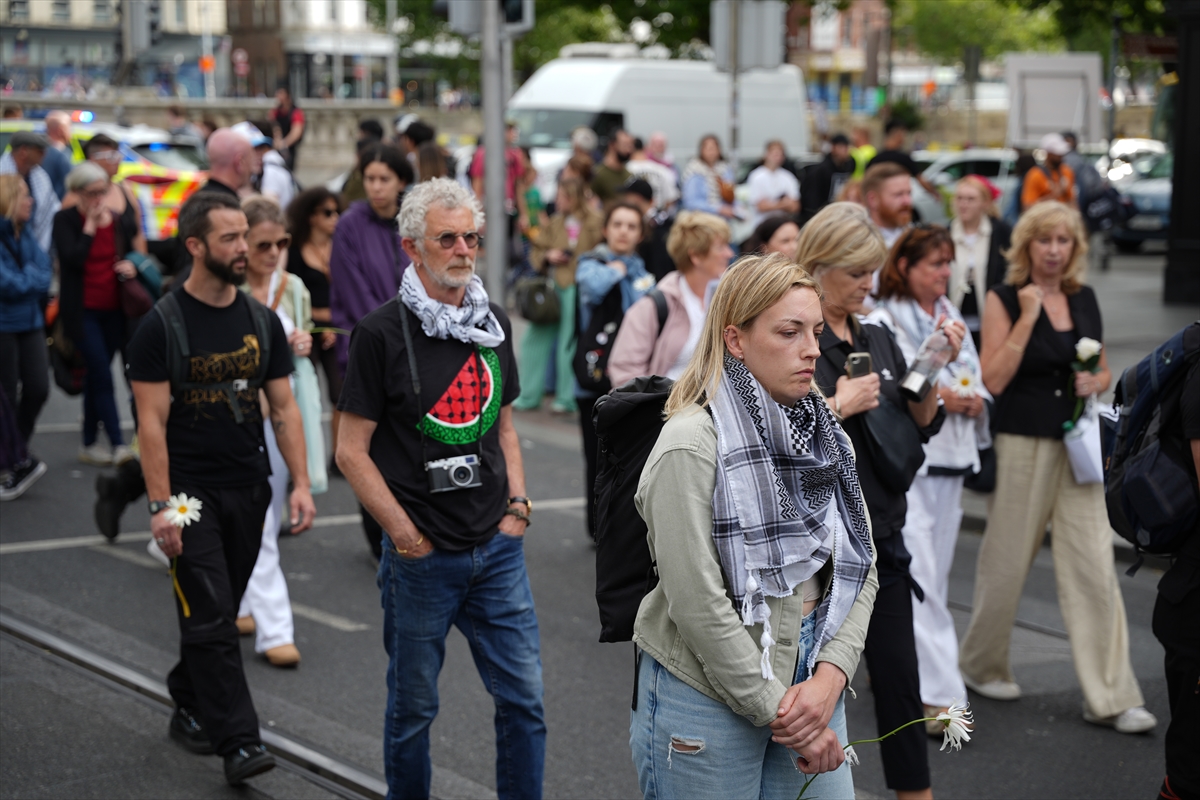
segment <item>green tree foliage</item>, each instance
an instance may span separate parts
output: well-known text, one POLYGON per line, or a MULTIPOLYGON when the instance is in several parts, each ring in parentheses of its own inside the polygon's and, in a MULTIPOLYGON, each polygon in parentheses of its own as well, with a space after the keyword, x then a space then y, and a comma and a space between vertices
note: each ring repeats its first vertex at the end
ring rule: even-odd
MULTIPOLYGON (((635 41, 641 45, 663 45, 676 57, 688 57, 709 40, 709 0, 610 0, 605 4, 576 0, 536 0, 536 27, 516 41, 514 49, 514 67, 519 79, 529 75, 538 67, 556 57, 564 45, 580 42, 614 42, 635 41)), ((451 31, 446 20, 433 14, 433 0, 398 0, 397 16, 402 19, 397 37, 404 65, 428 67, 458 83, 478 84, 478 50, 451 31), (458 49, 457 56, 445 55, 458 49)), ((386 17, 386 0, 368 0, 371 18, 382 28, 386 17)))
POLYGON ((1049 8, 1026 10, 1006 0, 900 0, 895 5, 895 29, 902 42, 909 37, 918 50, 943 63, 953 63, 962 60, 964 47, 968 45, 980 45, 984 59, 995 59, 1005 52, 1062 50, 1067 45, 1049 8))
POLYGON ((1053 14, 1063 35, 1073 43, 1078 37, 1087 36, 1098 29, 1106 31, 1110 29, 1114 12, 1122 18, 1121 27, 1126 31, 1160 34, 1169 32, 1172 27, 1171 21, 1166 13, 1165 0, 1014 0, 1018 5, 1031 11, 1046 10, 1053 14))

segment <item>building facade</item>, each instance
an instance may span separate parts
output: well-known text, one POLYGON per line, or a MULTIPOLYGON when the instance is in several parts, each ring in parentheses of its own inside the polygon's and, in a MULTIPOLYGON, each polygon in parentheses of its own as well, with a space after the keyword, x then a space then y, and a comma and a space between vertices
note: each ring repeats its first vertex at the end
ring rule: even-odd
POLYGON ((809 101, 822 104, 830 113, 874 113, 880 103, 876 87, 885 84, 890 16, 884 0, 852 0, 848 7, 841 10, 833 3, 818 3, 793 2, 787 16, 787 40, 788 61, 802 68, 807 82, 809 101))
POLYGON ((219 41, 225 31, 225 0, 157 0, 158 22, 156 41, 140 53, 124 72, 120 68, 121 20, 129 3, 147 0, 0 0, 0 88, 9 91, 47 91, 56 95, 77 96, 120 79, 127 84, 157 86, 162 94, 196 96, 204 93, 199 67, 202 34, 207 30, 219 41))
POLYGON ((312 97, 347 99, 383 99, 387 96, 386 61, 395 51, 395 39, 389 34, 378 32, 369 16, 366 0, 227 0, 229 24, 234 52, 238 59, 245 59, 244 75, 235 75, 232 93, 241 96, 269 95, 285 81, 296 98, 312 97))

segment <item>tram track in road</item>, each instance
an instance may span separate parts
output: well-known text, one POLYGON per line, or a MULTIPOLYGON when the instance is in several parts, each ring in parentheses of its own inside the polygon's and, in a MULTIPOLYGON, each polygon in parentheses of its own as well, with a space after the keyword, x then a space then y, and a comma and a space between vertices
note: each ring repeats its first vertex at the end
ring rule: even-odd
MULTIPOLYGON (((0 613, 0 634, 52 661, 87 673, 90 678, 111 689, 133 694, 162 708, 165 718, 174 706, 165 685, 156 679, 116 662, 40 627, 5 613, 0 613)), ((332 793, 351 800, 380 800, 386 796, 387 787, 382 778, 275 729, 260 728, 262 743, 277 757, 277 766, 332 793)))

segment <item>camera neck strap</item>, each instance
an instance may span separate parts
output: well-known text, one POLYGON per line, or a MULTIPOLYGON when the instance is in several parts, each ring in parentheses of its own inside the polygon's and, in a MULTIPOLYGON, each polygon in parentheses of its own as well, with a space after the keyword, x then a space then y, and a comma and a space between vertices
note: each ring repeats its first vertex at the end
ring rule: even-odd
MULTIPOLYGON (((410 373, 410 377, 418 414, 418 430, 421 437, 422 463, 428 465, 424 407, 421 398, 421 384, 409 318, 410 311, 401 299, 398 304, 410 373)), ((478 346, 474 346, 473 351, 475 362, 477 399, 476 440, 479 458, 482 463, 482 423, 484 406, 483 389, 483 360, 479 352, 478 346)))

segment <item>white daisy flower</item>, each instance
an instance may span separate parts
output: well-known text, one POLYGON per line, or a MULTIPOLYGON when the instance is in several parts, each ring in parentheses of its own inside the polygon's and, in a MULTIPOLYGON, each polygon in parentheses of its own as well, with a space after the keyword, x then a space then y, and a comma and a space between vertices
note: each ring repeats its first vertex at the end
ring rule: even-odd
POLYGON ((944 725, 944 741, 940 750, 944 751, 948 744, 952 750, 960 750, 962 742, 970 740, 969 732, 974 729, 973 713, 969 709, 969 703, 955 701, 948 710, 938 715, 936 719, 944 725))
POLYGON ((190 497, 183 492, 168 498, 169 506, 164 512, 166 520, 176 526, 182 528, 193 522, 198 521, 203 504, 201 500, 190 497))
POLYGON ((847 746, 845 749, 845 761, 852 767, 860 765, 859 758, 856 753, 853 746, 847 746))
POLYGON ((969 366, 953 364, 949 367, 952 378, 951 387, 959 397, 968 398, 976 396, 980 385, 979 379, 974 370, 969 366))

